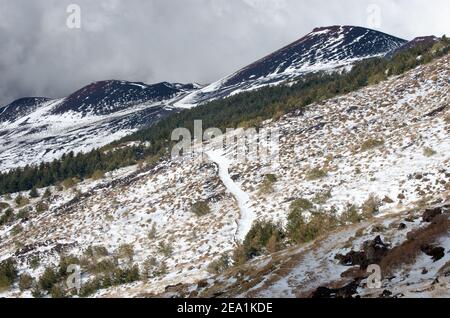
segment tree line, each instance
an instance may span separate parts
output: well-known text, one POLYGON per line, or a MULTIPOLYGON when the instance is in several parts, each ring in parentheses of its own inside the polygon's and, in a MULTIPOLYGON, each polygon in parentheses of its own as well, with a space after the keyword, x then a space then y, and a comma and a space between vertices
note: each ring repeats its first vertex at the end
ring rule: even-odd
POLYGON ((342 73, 330 73, 321 72, 299 77, 294 85, 284 85, 262 88, 256 91, 246 92, 227 98, 206 103, 195 108, 181 111, 165 118, 150 127, 143 129, 101 148, 85 153, 75 154, 71 152, 52 162, 18 168, 0 174, 0 194, 11 193, 49 186, 70 178, 88 179, 96 171, 105 172, 128 166, 149 158, 153 162, 168 154, 171 144, 170 137, 174 128, 183 127, 193 130, 194 120, 202 119, 204 127, 216 127, 220 129, 239 127, 257 127, 266 119, 279 117, 294 110, 301 109, 310 104, 354 91, 365 86, 375 84, 393 75, 398 75, 449 53, 450 42, 445 36, 436 43, 419 45, 410 49, 399 52, 390 58, 373 58, 356 63, 350 71, 342 73), (117 147, 129 141, 150 142, 148 146, 117 147))

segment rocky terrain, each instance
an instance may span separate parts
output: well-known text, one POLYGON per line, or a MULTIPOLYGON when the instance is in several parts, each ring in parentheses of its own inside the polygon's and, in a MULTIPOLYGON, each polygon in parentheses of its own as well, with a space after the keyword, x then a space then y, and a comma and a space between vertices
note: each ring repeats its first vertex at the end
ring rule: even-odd
MULTIPOLYGON (((47 271, 45 267, 58 266, 62 257, 77 258, 84 268, 83 281, 85 287, 106 269, 100 265, 114 263, 114 269, 132 263, 139 272, 139 279, 104 288, 92 287, 87 295, 95 297, 172 295, 195 296, 242 296, 333 297, 337 295, 376 297, 380 295, 402 297, 448 295, 448 278, 449 246, 448 207, 450 188, 450 126, 449 93, 450 58, 448 55, 404 74, 346 95, 340 96, 264 123, 262 130, 279 132, 280 137, 277 149, 264 160, 250 153, 238 161, 239 147, 220 147, 220 138, 210 143, 202 156, 161 161, 156 166, 143 164, 108 173, 104 178, 57 186, 39 190, 39 198, 26 199, 28 192, 0 197, 3 212, 10 208, 12 215, 0 228, 0 261, 14 259, 21 275, 27 273, 37 280, 47 271), (285 225, 292 201, 301 198, 307 200, 323 212, 340 216, 352 206, 360 207, 371 197, 379 197, 381 206, 374 218, 340 227, 333 232, 310 243, 289 247, 270 256, 260 257, 243 266, 232 268, 219 276, 213 276, 208 265, 226 253, 232 253, 256 220, 271 220, 285 225), (365 289, 364 268, 368 263, 379 264, 385 274, 381 289, 365 289), (101 251, 94 265, 84 260, 93 250, 101 251), (418 247, 409 243, 415 234, 424 243, 418 247), (412 251, 407 261, 398 259, 404 250, 412 251)), ((12 290, 4 291, 2 296, 32 296, 31 289, 20 290, 17 283, 12 290)))
MULTIPOLYGON (((295 80, 300 76, 321 71, 338 72, 350 68, 356 62, 373 57, 387 55, 408 44, 406 40, 365 28, 348 26, 334 26, 317 29, 293 43, 206 87, 196 84, 161 83, 150 85, 142 83, 113 80, 95 82, 84 87, 66 97, 57 99, 40 97, 22 98, 0 108, 0 171, 52 161, 71 151, 75 153, 86 152, 106 145, 145 127, 149 127, 161 119, 175 112, 246 91, 251 91, 269 85, 278 85, 295 80)), ((417 44, 413 41, 409 47, 417 44)))

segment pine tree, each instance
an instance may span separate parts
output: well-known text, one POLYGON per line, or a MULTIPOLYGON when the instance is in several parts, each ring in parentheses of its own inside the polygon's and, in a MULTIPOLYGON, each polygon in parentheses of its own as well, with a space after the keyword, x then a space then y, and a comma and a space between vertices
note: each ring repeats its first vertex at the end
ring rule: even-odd
POLYGON ((49 188, 47 188, 44 193, 43 196, 44 199, 48 199, 50 198, 52 193, 51 192, 49 188))
POLYGON ((30 191, 29 194, 30 198, 38 198, 39 196, 39 194, 36 188, 37 187, 33 187, 30 191))

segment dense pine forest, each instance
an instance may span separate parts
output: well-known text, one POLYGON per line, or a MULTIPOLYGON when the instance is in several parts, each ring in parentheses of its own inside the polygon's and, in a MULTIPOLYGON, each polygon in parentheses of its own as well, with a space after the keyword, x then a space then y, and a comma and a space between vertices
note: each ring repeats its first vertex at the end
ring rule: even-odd
POLYGON ((194 120, 202 119, 204 128, 215 127, 222 129, 237 127, 258 127, 262 121, 271 118, 277 119, 284 114, 341 94, 345 94, 368 85, 375 84, 388 78, 397 75, 449 53, 450 41, 445 37, 435 44, 420 45, 408 50, 399 52, 390 58, 375 58, 359 62, 349 72, 328 74, 323 72, 300 77, 292 86, 284 85, 263 88, 257 91, 244 93, 221 100, 213 101, 189 110, 185 110, 165 118, 156 124, 126 137, 107 146, 84 154, 67 153, 61 159, 35 166, 28 166, 0 173, 0 194, 11 193, 49 186, 72 178, 83 179, 145 160, 153 163, 167 155, 171 145, 170 138, 173 129, 180 127, 192 129, 194 120), (150 142, 148 146, 118 147, 129 141, 137 141, 150 142))

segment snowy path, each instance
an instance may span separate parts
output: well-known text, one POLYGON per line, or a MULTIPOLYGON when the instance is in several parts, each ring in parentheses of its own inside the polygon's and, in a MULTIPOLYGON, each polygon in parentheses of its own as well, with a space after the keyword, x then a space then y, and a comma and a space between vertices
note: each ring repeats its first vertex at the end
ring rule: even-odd
POLYGON ((219 176, 225 186, 228 190, 237 200, 240 211, 240 218, 238 222, 238 227, 235 239, 241 242, 244 240, 246 235, 250 230, 253 222, 256 217, 256 215, 253 211, 250 206, 250 199, 248 194, 242 190, 240 188, 231 178, 229 171, 230 162, 223 154, 222 150, 207 151, 207 155, 211 161, 215 162, 219 167, 219 176))

